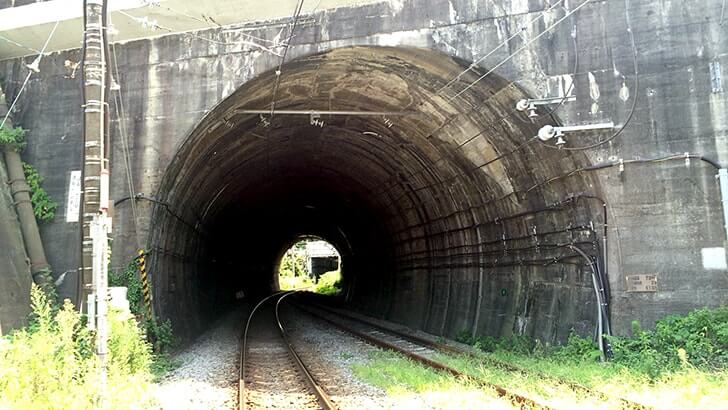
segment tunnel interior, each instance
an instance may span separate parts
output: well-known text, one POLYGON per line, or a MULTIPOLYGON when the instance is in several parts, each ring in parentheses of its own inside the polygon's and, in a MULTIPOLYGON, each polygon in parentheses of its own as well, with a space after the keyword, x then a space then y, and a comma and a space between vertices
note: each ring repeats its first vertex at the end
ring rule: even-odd
POLYGON ((156 310, 172 320, 178 334, 191 336, 233 302, 238 289, 252 296, 275 291, 278 260, 283 252, 301 235, 315 235, 333 244, 342 255, 343 300, 354 309, 448 337, 464 330, 496 336, 524 334, 548 341, 565 340, 571 329, 589 335, 596 321, 595 300, 588 263, 564 243, 574 244, 596 260, 599 256, 598 231, 588 223, 601 220, 600 204, 586 199, 600 188, 586 173, 568 173, 589 164, 583 153, 548 149, 533 141, 538 129, 557 120, 546 114, 532 120, 514 109, 515 101, 528 97, 515 83, 493 74, 475 82, 485 71, 435 51, 410 48, 349 47, 292 60, 276 75, 275 70, 259 75, 212 109, 181 144, 161 183, 148 241, 156 310), (274 115, 255 112, 271 110, 271 101, 275 99, 274 115))

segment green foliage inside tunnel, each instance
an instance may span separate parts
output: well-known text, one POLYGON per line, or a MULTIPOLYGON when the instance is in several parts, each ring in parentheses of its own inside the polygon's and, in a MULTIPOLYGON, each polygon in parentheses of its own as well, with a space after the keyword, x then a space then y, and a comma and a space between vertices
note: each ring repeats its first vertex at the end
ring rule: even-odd
POLYGON ((340 256, 337 250, 329 243, 323 240, 315 238, 307 238, 294 243, 283 255, 279 264, 278 284, 280 290, 305 290, 328 295, 338 295, 341 291, 341 281, 340 256))

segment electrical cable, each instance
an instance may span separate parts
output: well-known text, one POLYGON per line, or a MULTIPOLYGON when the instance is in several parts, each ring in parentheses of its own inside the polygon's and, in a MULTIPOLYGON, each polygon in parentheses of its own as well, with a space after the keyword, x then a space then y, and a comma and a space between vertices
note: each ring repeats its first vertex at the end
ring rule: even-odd
POLYGON ((456 76, 438 90, 435 94, 438 94, 459 80, 463 75, 477 66, 481 62, 492 55, 501 48, 506 45, 515 38, 523 34, 527 27, 533 24, 544 17, 549 12, 561 4, 563 0, 557 0, 557 2, 552 5, 547 9, 543 11, 536 17, 530 21, 514 34, 507 38, 490 51, 483 56, 471 63, 469 67, 462 71, 456 76))
POLYGON ((462 90, 446 101, 450 102, 464 93, 476 84, 491 74, 496 70, 505 64, 518 54, 527 48, 536 41, 542 37, 569 17, 591 2, 593 0, 585 0, 584 2, 569 12, 564 16, 553 24, 542 31, 542 32, 531 39, 525 44, 493 67, 487 72, 471 83, 462 90))
POLYGON ((625 0, 625 18, 632 48, 632 53, 634 69, 634 88, 635 90, 632 105, 629 113, 623 125, 609 137, 604 140, 585 146, 575 147, 558 147, 547 144, 539 139, 542 145, 548 148, 569 151, 579 151, 592 149, 610 142, 622 134, 625 129, 630 123, 635 113, 639 94, 640 91, 638 54, 634 33, 632 28, 631 19, 629 11, 630 4, 630 0, 625 0))
POLYGON ((213 44, 225 46, 232 46, 247 45, 251 47, 256 48, 277 56, 280 55, 272 49, 284 46, 282 45, 277 45, 273 47, 267 47, 252 41, 242 40, 235 42, 228 42, 216 40, 204 37, 194 33, 186 32, 178 32, 172 28, 160 25, 155 20, 150 20, 146 17, 142 18, 134 16, 121 10, 115 11, 146 27, 151 27, 152 30, 162 30, 171 33, 175 33, 192 38, 207 42, 213 44))
POLYGON ((2 35, 0 35, 0 39, 4 40, 6 42, 14 45, 20 48, 22 48, 31 51, 36 54, 42 53, 38 50, 34 48, 24 45, 6 37, 2 35))
MULTIPOLYGON (((25 89, 31 76, 34 71, 30 69, 18 93, 15 97, 6 114, 0 124, 0 128, 3 128, 6 122, 18 101, 25 89)), ((45 51, 57 28, 59 24, 60 20, 56 21, 54 26, 46 40, 40 52, 33 62, 33 64, 39 64, 45 54, 45 51)))
POLYGON ((283 65, 284 65, 290 45, 290 42, 294 34, 303 5, 305 0, 300 0, 294 13, 292 26, 286 43, 277 69, 275 73, 276 75, 271 99, 270 118, 274 116, 277 94, 280 84, 280 79, 283 65))
MULTIPOLYGON (((173 8, 163 4, 159 2, 153 2, 146 0, 147 5, 151 7, 158 7, 166 10, 174 14, 208 25, 208 28, 222 28, 222 26, 210 16, 203 15, 203 18, 200 18, 182 11, 173 8), (209 26, 211 21, 215 26, 209 26)), ((269 40, 251 35, 240 31, 234 31, 248 38, 253 41, 257 41, 261 42, 268 43, 278 46, 279 44, 273 40, 269 40)))
MULTIPOLYGON (((492 163, 508 156, 516 152, 532 142, 537 137, 534 137, 507 153, 502 154, 467 172, 469 173, 482 168, 492 163)), ((474 67, 476 63, 481 61, 510 40, 509 38, 491 51, 464 70, 437 91, 437 95, 445 88, 456 81, 455 80, 474 67)), ((573 75, 577 74, 579 64, 576 21, 571 34, 574 46, 574 64, 573 75)), ((560 102, 549 112, 545 115, 550 116, 565 102, 575 85, 575 81, 572 81, 568 89, 564 94, 560 102)), ((519 112, 512 112, 503 116, 497 120, 487 124, 490 127, 494 127, 508 119, 521 116, 519 112)), ((457 145, 454 149, 459 149, 471 142, 485 132, 486 128, 484 128, 457 145)), ((458 112, 428 134, 427 138, 451 122, 462 113, 458 112)), ((543 12, 528 24, 532 24, 554 8, 561 2, 559 1, 543 12)), ((489 97, 478 105, 467 111, 470 112, 484 106, 491 97, 489 97)), ((420 174, 426 170, 424 169, 411 174, 410 178, 420 174)), ((446 159, 442 157, 433 163, 434 165, 446 159)), ((453 179, 466 174, 461 173, 454 176, 453 179)), ((385 189, 389 189, 396 185, 391 185, 385 189)), ((507 85, 512 85, 516 82, 512 82, 507 85)), ((554 24, 547 30, 556 26, 554 24)), ((445 183, 441 181, 436 184, 445 183)))
MULTIPOLYGON (((130 198, 133 198, 135 194, 134 189, 134 182, 128 136, 125 122, 127 117, 123 101, 123 96, 120 83, 120 75, 118 67, 118 59, 114 43, 110 45, 113 56, 114 79, 117 83, 119 88, 114 96, 114 107, 118 123, 122 145, 122 149, 125 172, 127 177, 127 186, 130 198)), ((132 200, 130 204, 131 208, 137 248, 141 249, 142 245, 139 235, 138 224, 138 215, 136 205, 136 201, 132 200)))

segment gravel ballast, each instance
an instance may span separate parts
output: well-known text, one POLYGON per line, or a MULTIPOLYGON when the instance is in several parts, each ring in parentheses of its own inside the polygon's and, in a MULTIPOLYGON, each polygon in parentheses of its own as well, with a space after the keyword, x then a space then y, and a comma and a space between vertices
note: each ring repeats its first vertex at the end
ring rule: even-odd
POLYGON ((239 341, 242 316, 242 312, 238 310, 228 314, 209 330, 204 333, 189 346, 174 356, 174 360, 179 361, 181 366, 166 375, 158 381, 156 395, 160 408, 172 410, 185 409, 237 409, 238 381, 238 365, 239 341))

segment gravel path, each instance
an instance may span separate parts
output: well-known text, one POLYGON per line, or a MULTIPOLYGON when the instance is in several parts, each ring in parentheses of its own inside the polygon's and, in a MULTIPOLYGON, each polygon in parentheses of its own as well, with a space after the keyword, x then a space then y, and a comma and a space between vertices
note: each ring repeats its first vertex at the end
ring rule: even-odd
POLYGON ((156 396, 161 408, 170 410, 189 409, 233 409, 237 407, 238 382, 237 378, 238 370, 239 339, 242 316, 242 312, 238 310, 228 314, 184 350, 174 356, 174 359, 181 362, 181 366, 163 377, 157 384, 156 396))

